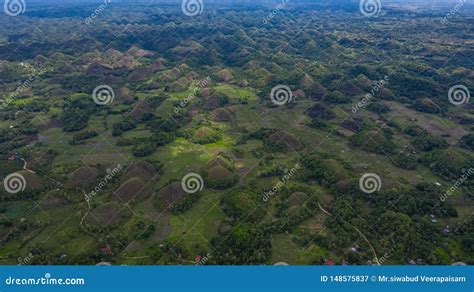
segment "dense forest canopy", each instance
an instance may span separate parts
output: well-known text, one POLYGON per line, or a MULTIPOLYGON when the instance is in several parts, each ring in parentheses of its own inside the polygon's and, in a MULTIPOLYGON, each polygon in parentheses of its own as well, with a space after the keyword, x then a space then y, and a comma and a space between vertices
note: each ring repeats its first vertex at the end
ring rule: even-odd
POLYGON ((474 171, 474 108, 470 96, 474 89, 474 6, 464 1, 219 1, 215 0, 159 1, 51 1, 25 0, 17 8, 6 5, 0 19, 0 239, 0 264, 121 264, 132 265, 199 264, 239 265, 276 264, 317 265, 418 264, 445 265, 474 263, 473 175, 474 171))

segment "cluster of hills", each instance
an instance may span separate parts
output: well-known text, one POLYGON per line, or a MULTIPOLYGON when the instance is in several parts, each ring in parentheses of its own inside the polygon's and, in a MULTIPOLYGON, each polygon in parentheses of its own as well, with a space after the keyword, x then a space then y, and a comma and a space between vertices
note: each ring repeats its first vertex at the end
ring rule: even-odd
POLYGON ((385 5, 376 16, 364 16, 359 10, 334 7, 317 8, 305 2, 275 8, 270 1, 261 6, 243 5, 239 8, 206 5, 200 15, 186 16, 179 3, 136 5, 124 4, 59 6, 55 5, 31 5, 22 16, 0 16, 0 199, 0 264, 221 264, 427 264, 474 263, 473 177, 474 159, 474 108, 469 94, 474 90, 474 17, 468 4, 449 15, 437 9, 413 9, 413 5, 385 5))

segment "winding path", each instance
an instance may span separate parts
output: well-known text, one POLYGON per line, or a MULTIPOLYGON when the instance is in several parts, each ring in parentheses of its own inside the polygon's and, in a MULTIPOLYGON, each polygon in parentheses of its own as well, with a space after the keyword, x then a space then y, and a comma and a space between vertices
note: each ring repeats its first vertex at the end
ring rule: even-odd
MULTIPOLYGON (((86 199, 85 201, 87 202, 88 208, 87 213, 86 211, 80 222, 80 224, 83 230, 88 234, 94 237, 94 238, 98 238, 97 237, 94 233, 88 231, 86 227, 84 226, 83 222, 87 216, 88 215, 90 214, 91 210, 91 206, 90 201, 86 199)), ((87 198, 87 196, 86 192, 82 189, 82 191, 84 195, 85 198, 87 198)))
MULTIPOLYGON (((345 222, 355 229, 364 240, 366 241, 370 248, 373 254, 375 262, 378 264, 376 265, 381 265, 378 258, 374 247, 373 246, 364 234, 355 226, 348 222, 344 220, 344 222, 345 222)), ((330 216, 332 216, 332 214, 330 213, 321 206, 319 202, 318 203, 317 202, 319 209, 327 215, 330 216)))
POLYGON ((35 173, 35 171, 28 169, 27 166, 28 162, 27 164, 27 161, 23 158, 20 159, 25 163, 23 165, 23 169, 29 172, 34 173, 35 173))

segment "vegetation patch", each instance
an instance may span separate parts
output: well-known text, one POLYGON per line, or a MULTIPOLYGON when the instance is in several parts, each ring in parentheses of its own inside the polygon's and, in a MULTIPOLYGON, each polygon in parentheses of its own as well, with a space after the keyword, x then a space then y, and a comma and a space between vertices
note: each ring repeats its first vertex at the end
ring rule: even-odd
POLYGON ((227 109, 223 108, 216 108, 212 113, 212 119, 217 122, 229 122, 233 121, 234 117, 232 112, 227 109))
POLYGON ((281 147, 286 151, 296 151, 301 150, 305 147, 304 146, 295 136, 287 132, 282 131, 271 134, 268 138, 271 144, 272 143, 277 144, 277 147, 281 147))
POLYGON ((138 177, 144 181, 148 181, 154 177, 157 173, 157 170, 155 166, 145 161, 141 160, 137 160, 130 164, 125 170, 123 175, 123 179, 126 180, 130 179, 134 177, 138 177))
POLYGON ((263 202, 261 198, 263 193, 259 195, 259 193, 246 188, 240 188, 227 192, 224 196, 221 201, 223 210, 225 214, 234 220, 240 221, 251 222, 257 222, 262 219, 265 214, 263 209, 262 202, 263 202))
POLYGON ((101 229, 105 227, 112 228, 123 223, 127 221, 131 216, 130 212, 125 208, 121 207, 118 203, 110 202, 111 203, 106 203, 98 207, 93 210, 85 217, 84 221, 84 225, 93 230, 101 229))
POLYGON ((354 135, 350 138, 351 144, 353 147, 361 149, 369 152, 380 153, 378 154, 392 153, 395 148, 394 144, 391 140, 390 134, 380 130, 375 129, 373 130, 368 130, 358 133, 354 135))
POLYGON ((221 139, 222 135, 219 131, 212 128, 208 126, 201 126, 192 132, 192 134, 191 141, 198 144, 208 144, 216 142, 221 139))
POLYGON ((170 210, 184 199, 187 194, 183 189, 180 182, 173 182, 161 189, 157 194, 154 201, 157 207, 161 210, 165 211, 170 210))
POLYGON ((89 187, 97 180, 98 174, 98 170, 92 167, 84 166, 82 166, 72 172, 69 177, 67 182, 67 186, 70 188, 78 188, 89 187))
POLYGON ((120 202, 127 203, 134 201, 135 202, 139 201, 148 195, 151 186, 149 181, 146 182, 140 178, 135 177, 129 179, 122 184, 114 193, 114 198, 119 200, 120 202))

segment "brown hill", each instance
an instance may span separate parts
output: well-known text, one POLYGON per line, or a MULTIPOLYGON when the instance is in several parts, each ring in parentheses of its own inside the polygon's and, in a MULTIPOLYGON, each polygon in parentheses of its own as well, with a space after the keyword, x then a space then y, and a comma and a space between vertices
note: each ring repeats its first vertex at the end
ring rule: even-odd
POLYGON ((131 217, 130 211, 126 208, 122 208, 118 203, 114 202, 110 202, 102 205, 96 208, 89 214, 84 218, 84 224, 88 227, 93 228, 102 228, 108 226, 112 226, 124 223, 131 217))
POLYGON ((133 97, 131 92, 129 88, 125 87, 121 87, 123 88, 119 88, 116 93, 116 97, 117 97, 119 101, 125 104, 129 104, 133 102, 133 97))
POLYGON ((338 181, 342 181, 346 180, 350 178, 348 171, 344 168, 342 164, 336 160, 332 159, 326 159, 322 161, 327 170, 333 173, 336 177, 338 181))
POLYGON ((130 114, 133 118, 137 119, 141 119, 142 118, 147 114, 153 113, 151 107, 147 101, 143 100, 142 100, 138 102, 137 102, 130 114))
POLYGON ((296 192, 292 194, 291 194, 289 198, 288 199, 288 206, 289 204, 288 212, 291 214, 293 214, 297 212, 304 203, 308 200, 308 196, 306 193, 300 192, 296 192))
POLYGON ((234 169, 230 162, 222 157, 216 157, 208 162, 203 168, 202 171, 204 175, 206 183, 206 186, 216 189, 221 189, 228 188, 235 184, 238 180, 238 176, 234 173, 234 169))
POLYGON ((137 82, 144 81, 150 78, 154 75, 154 71, 149 67, 141 67, 136 69, 131 73, 129 74, 128 79, 129 80, 133 82, 137 82))
POLYGON ((76 170, 71 173, 66 184, 67 187, 72 188, 78 188, 82 187, 89 186, 93 183, 94 183, 98 176, 98 172, 97 169, 91 167, 85 166, 83 166, 76 169, 76 170))
POLYGON ((230 82, 233 78, 233 76, 229 69, 224 69, 220 71, 219 70, 218 74, 221 80, 222 81, 226 83, 230 82))
POLYGON ((220 166, 224 167, 228 169, 232 169, 231 163, 225 160, 224 158, 220 157, 216 157, 212 159, 205 165, 206 170, 217 166, 220 166))
POLYGON ((234 117, 232 112, 224 108, 218 108, 214 110, 211 115, 213 120, 217 122, 228 122, 232 121, 234 117))
POLYGON ((139 161, 134 161, 132 164, 127 167, 124 173, 123 179, 128 180, 134 177, 137 177, 145 181, 147 181, 153 178, 157 173, 157 171, 154 166, 149 163, 145 161, 137 160, 139 161))
POLYGON ((249 82, 247 80, 243 80, 239 82, 239 86, 242 87, 247 87, 249 86, 249 82))
POLYGON ((190 82, 187 78, 183 77, 173 82, 170 86, 170 91, 173 92, 182 92, 186 90, 189 86, 190 82))
POLYGON ((162 60, 159 59, 157 60, 149 66, 151 70, 153 70, 155 72, 162 70, 166 69, 165 68, 165 66, 163 64, 162 60))
POLYGON ((415 109, 422 112, 431 113, 439 113, 442 111, 441 107, 432 100, 429 98, 423 98, 418 100, 417 100, 414 105, 415 109))
POLYGON ((206 144, 213 143, 217 141, 221 138, 221 134, 213 128, 205 126, 202 126, 195 130, 191 139, 194 143, 202 144, 206 144))
POLYGON ((301 79, 299 83, 299 87, 305 89, 309 89, 314 83, 314 81, 312 77, 307 74, 304 74, 304 75, 301 79))
POLYGON ((210 168, 207 172, 208 176, 206 177, 211 180, 225 180, 230 179, 232 178, 234 174, 226 168, 222 166, 217 166, 210 168))
POLYGON ((136 177, 129 179, 118 188, 115 192, 115 199, 119 200, 120 202, 127 203, 131 201, 138 201, 147 196, 150 190, 151 186, 141 179, 136 177))
POLYGON ((221 189, 228 188, 234 185, 238 181, 238 176, 234 173, 228 169, 222 166, 215 166, 207 170, 205 180, 206 178, 206 183, 209 187, 217 189, 221 189))
POLYGON ((206 109, 214 109, 220 107, 228 102, 227 98, 225 96, 221 96, 218 94, 214 93, 208 98, 206 100, 204 107, 206 109))
POLYGON ((95 76, 104 75, 108 73, 111 72, 111 68, 99 63, 95 62, 93 63, 91 63, 87 68, 85 74, 95 76))
POLYGON ((159 200, 162 206, 159 206, 164 210, 169 210, 173 205, 175 203, 179 202, 185 197, 186 193, 183 189, 180 182, 173 182, 160 190, 157 195, 157 197, 159 200))
POLYGON ((197 78, 198 76, 199 78, 199 74, 193 71, 189 72, 186 76, 186 78, 189 80, 193 80, 197 78))
POLYGON ((284 146, 287 151, 293 151, 300 150, 304 148, 304 146, 296 137, 289 133, 288 132, 280 131, 270 135, 269 139, 274 142, 284 145, 284 146))
POLYGON ((181 75, 181 70, 177 68, 172 68, 170 72, 171 74, 174 78, 175 79, 179 78, 181 75))
POLYGON ((26 190, 36 190, 41 189, 43 188, 43 184, 41 179, 37 174, 24 170, 22 170, 17 173, 20 173, 25 178, 26 182, 26 190))
POLYGON ((209 97, 210 97, 211 93, 209 88, 203 88, 200 93, 201 96, 206 98, 209 97))
POLYGON ((343 93, 347 95, 355 96, 364 94, 364 91, 363 91, 358 87, 354 84, 350 82, 344 82, 346 83, 342 83, 339 87, 339 90, 343 93))
POLYGON ((126 52, 130 55, 136 58, 141 58, 146 57, 153 56, 153 53, 149 51, 145 50, 142 49, 136 46, 133 46, 126 52))

